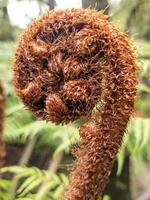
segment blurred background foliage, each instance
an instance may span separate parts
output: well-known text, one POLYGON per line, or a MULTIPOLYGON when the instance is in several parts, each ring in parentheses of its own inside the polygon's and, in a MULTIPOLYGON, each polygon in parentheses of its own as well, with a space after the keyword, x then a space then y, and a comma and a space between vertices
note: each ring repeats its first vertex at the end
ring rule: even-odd
MULTIPOLYGON (((8 11, 9 0, 0 0, 0 79, 2 79, 7 97, 7 108, 5 114, 5 123, 4 136, 6 143, 6 151, 7 153, 5 167, 0 170, 1 175, 0 182, 0 200, 54 200, 59 198, 63 193, 68 183, 68 169, 73 159, 70 153, 70 149, 75 145, 78 139, 78 128, 81 122, 80 120, 68 126, 59 126, 41 121, 35 119, 33 115, 27 110, 16 96, 12 83, 12 70, 14 54, 18 41, 18 39, 23 30, 20 26, 12 24, 8 11)), ((134 42, 137 51, 139 64, 142 69, 139 73, 140 80, 138 90, 138 96, 136 102, 136 111, 128 126, 122 147, 119 152, 111 175, 110 182, 107 186, 103 200, 150 200, 150 194, 149 188, 150 182, 150 24, 150 0, 115 0, 111 1, 103 0, 96 1, 92 0, 82 0, 83 8, 90 5, 96 7, 99 11, 102 7, 109 16, 110 21, 121 29, 129 34, 134 42)), ((35 2, 39 5, 38 16, 43 12, 43 7, 52 9, 58 6, 58 2, 54 0, 39 0, 35 2)), ((26 0, 29 5, 33 0, 26 0)), ((29 17, 31 22, 34 19, 29 17)), ((19 3, 24 0, 18 0, 19 3)), ((64 1, 59 1, 63 4, 64 1)))

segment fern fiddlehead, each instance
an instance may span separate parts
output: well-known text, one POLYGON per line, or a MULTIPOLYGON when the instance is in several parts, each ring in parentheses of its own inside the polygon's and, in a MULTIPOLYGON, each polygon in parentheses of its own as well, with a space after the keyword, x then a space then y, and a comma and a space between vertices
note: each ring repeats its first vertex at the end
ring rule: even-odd
POLYGON ((102 193, 107 183, 115 157, 121 144, 128 121, 134 110, 134 102, 136 94, 137 80, 136 70, 138 69, 133 49, 128 40, 127 36, 123 33, 119 31, 107 21, 107 17, 100 12, 88 9, 73 9, 69 10, 53 12, 48 12, 42 17, 34 22, 25 32, 20 42, 16 55, 14 70, 14 83, 18 95, 29 109, 39 118, 59 124, 68 123, 80 118, 82 116, 88 117, 88 122, 80 126, 79 132, 81 139, 78 149, 75 149, 73 153, 76 159, 70 174, 70 184, 64 198, 70 200, 97 200, 99 195, 102 193))
POLYGON ((1 81, 0 82, 0 168, 2 167, 4 163, 5 151, 5 144, 3 140, 2 134, 3 130, 4 118, 5 102, 6 100, 4 92, 1 81))

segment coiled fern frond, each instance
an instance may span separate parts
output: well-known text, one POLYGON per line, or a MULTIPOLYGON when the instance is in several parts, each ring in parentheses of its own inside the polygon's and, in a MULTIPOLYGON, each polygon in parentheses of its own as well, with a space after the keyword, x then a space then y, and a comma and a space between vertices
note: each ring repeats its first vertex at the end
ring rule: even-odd
POLYGON ((76 158, 70 176, 70 182, 68 190, 64 198, 66 200, 97 200, 99 195, 102 193, 106 185, 117 153, 121 144, 128 121, 134 110, 134 102, 136 94, 137 82, 137 77, 136 72, 138 68, 133 48, 126 35, 115 28, 102 13, 94 10, 86 9, 72 9, 58 12, 49 11, 36 21, 27 29, 22 37, 16 53, 16 57, 14 67, 14 83, 18 95, 29 109, 39 118, 59 124, 69 123, 82 117, 87 117, 87 123, 80 126, 79 131, 81 137, 78 149, 74 149, 73 153, 76 158))

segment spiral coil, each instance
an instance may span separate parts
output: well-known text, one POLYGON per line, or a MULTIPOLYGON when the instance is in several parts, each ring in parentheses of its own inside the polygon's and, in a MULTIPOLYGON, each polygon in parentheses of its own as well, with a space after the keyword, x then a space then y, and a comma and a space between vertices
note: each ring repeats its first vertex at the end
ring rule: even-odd
POLYGON ((79 149, 74 150, 74 155, 77 159, 74 163, 70 176, 70 184, 64 199, 73 200, 98 200, 98 195, 102 193, 108 181, 108 178, 116 155, 121 144, 124 133, 129 119, 134 109, 134 102, 136 94, 137 81, 137 77, 135 73, 138 68, 133 48, 125 34, 119 31, 107 21, 107 17, 100 12, 88 9, 72 9, 69 10, 53 12, 49 11, 36 21, 26 30, 21 39, 16 55, 14 70, 14 83, 18 95, 29 109, 39 118, 59 124, 68 123, 78 119, 83 116, 88 117, 88 123, 81 126, 79 131, 81 138, 79 149))

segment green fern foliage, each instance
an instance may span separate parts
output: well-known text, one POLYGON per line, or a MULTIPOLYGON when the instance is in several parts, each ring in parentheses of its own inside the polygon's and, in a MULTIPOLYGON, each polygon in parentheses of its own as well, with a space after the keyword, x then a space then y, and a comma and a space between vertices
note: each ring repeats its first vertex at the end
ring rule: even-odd
MULTIPOLYGON (((35 167, 27 168, 29 167, 14 166, 10 166, 12 167, 6 167, 2 169, 1 168, 1 173, 13 173, 15 176, 15 181, 19 182, 19 186, 18 186, 15 194, 13 195, 17 195, 14 197, 19 200, 28 199, 40 200, 47 199, 52 199, 54 200, 61 196, 64 193, 66 185, 68 184, 68 180, 67 176, 62 173, 58 173, 57 176, 55 173, 44 170, 41 170, 35 167), (42 188, 41 190, 38 188, 42 188)), ((5 180, 1 180, 0 185, 0 189, 4 189, 4 193, 3 196, 4 196, 6 192, 7 196, 9 194, 7 190, 9 186, 9 190, 11 191, 11 187, 13 188, 10 181, 5 180)))

